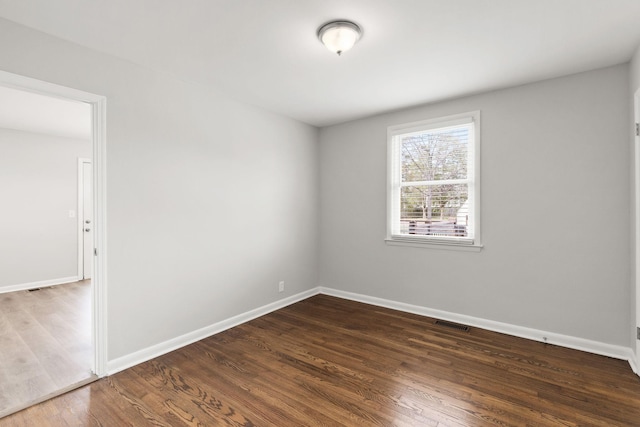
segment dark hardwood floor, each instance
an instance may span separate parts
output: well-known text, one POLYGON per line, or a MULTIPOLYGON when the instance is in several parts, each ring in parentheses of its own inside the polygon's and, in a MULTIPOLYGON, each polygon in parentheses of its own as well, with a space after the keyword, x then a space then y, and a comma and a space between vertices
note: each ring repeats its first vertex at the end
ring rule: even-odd
POLYGON ((85 382, 91 378, 92 349, 91 338, 91 290, 89 280, 44 288, 36 291, 23 291, 0 294, 0 417, 51 396, 76 384, 85 382))
POLYGON ((437 326, 432 319, 321 295, 311 298, 129 369, 0 420, 0 426, 300 426, 633 426, 640 426, 640 378, 633 374, 627 362, 473 328, 468 332, 437 326))

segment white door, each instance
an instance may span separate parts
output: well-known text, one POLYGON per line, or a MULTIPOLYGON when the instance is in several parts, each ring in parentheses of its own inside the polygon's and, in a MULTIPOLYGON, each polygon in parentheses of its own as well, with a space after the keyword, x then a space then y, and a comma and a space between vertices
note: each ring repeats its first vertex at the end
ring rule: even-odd
POLYGON ((81 167, 81 201, 80 210, 82 241, 82 247, 78 249, 82 252, 82 261, 83 279, 91 279, 93 255, 93 209, 92 186, 92 168, 91 161, 86 159, 81 159, 80 165, 81 167))

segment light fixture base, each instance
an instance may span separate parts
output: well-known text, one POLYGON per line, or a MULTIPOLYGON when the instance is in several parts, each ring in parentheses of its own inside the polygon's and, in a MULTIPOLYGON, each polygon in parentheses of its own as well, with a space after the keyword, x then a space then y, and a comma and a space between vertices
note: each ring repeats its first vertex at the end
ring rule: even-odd
POLYGON ((319 39, 330 51, 334 52, 340 56, 344 52, 352 48, 355 43, 362 37, 362 29, 354 22, 346 20, 335 20, 322 25, 318 30, 317 35, 319 39))

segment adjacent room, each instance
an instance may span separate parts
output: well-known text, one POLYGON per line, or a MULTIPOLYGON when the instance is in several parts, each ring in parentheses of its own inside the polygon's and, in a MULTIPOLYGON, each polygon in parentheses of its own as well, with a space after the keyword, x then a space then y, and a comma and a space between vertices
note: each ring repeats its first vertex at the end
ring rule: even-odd
MULTIPOLYGON (((0 1, 0 94, 6 102, 16 92, 81 107, 88 117, 80 137, 0 124, 2 216, 0 242, 0 378, 10 378, 3 361, 14 360, 15 385, 0 383, 0 398, 46 389, 26 374, 33 372, 54 387, 0 411, 0 426, 41 425, 408 425, 453 426, 570 425, 632 426, 640 424, 640 260, 636 250, 640 239, 640 2, 633 0, 454 0, 223 0, 0 1), (38 356, 26 342, 5 340, 8 331, 32 331, 10 305, 21 292, 43 330, 60 332, 56 345, 38 356), (84 361, 67 382, 55 381, 63 354, 84 361), (85 305, 65 327, 60 317, 78 300, 85 305), (73 329, 86 340, 80 346, 66 335, 73 329), (46 175, 63 162, 65 175, 46 175)), ((0 111, 14 111, 21 102, 0 103, 0 111)), ((53 110, 41 115, 59 123, 53 110)))
POLYGON ((92 374, 93 357, 91 323, 91 266, 93 258, 91 196, 91 110, 89 105, 2 86, 0 92, 0 178, 3 183, 0 195, 5 207, 0 228, 0 257, 3 261, 0 276, 0 417, 94 378, 92 374))

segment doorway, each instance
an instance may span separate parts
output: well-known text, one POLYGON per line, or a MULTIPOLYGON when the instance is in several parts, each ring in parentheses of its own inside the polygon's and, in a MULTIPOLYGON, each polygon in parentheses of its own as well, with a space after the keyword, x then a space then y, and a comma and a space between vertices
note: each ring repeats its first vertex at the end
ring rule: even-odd
MULTIPOLYGON (((89 143, 91 147, 90 158, 77 158, 78 172, 72 172, 78 179, 77 186, 78 194, 74 190, 77 212, 70 208, 64 214, 68 221, 77 219, 77 224, 85 225, 81 234, 78 227, 78 255, 72 255, 78 260, 76 280, 69 284, 50 283, 42 281, 42 287, 30 290, 24 286, 19 299, 17 294, 0 293, 0 300, 21 304, 20 313, 30 319, 30 325, 36 324, 40 330, 56 329, 55 322, 62 323, 62 316, 37 317, 47 311, 39 305, 45 296, 58 301, 61 308, 66 314, 73 300, 83 300, 89 309, 82 313, 75 313, 82 322, 82 327, 78 326, 88 339, 89 352, 84 351, 89 377, 24 403, 23 407, 62 393, 106 374, 106 293, 105 270, 106 263, 105 226, 105 152, 105 117, 106 99, 101 96, 13 74, 0 71, 0 87, 7 88, 87 106, 90 112, 88 116, 90 132, 89 143), (33 315, 27 310, 34 307, 37 313, 33 315)), ((68 355, 73 352, 73 343, 68 342, 61 347, 68 355)), ((4 353, 20 351, 15 347, 4 346, 4 353)), ((0 408, 0 417, 8 414, 6 408, 0 408)), ((51 358, 47 356, 40 359, 51 362, 51 358)), ((17 332, 31 333, 34 331, 26 330, 17 332)), ((21 408, 7 408, 12 412, 21 408)), ((74 163, 69 166, 75 170, 74 163)))

